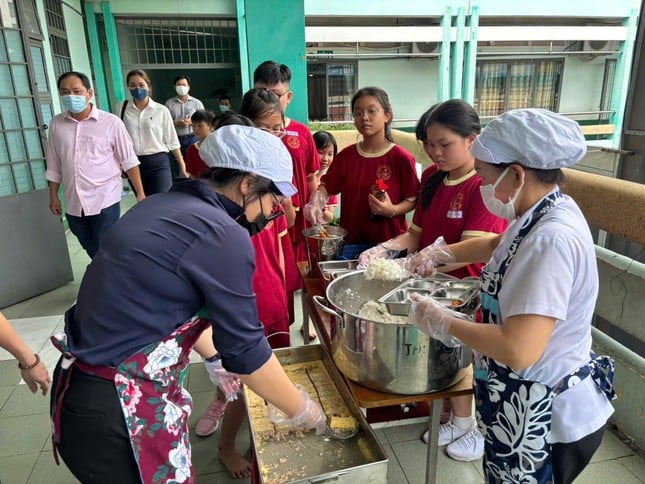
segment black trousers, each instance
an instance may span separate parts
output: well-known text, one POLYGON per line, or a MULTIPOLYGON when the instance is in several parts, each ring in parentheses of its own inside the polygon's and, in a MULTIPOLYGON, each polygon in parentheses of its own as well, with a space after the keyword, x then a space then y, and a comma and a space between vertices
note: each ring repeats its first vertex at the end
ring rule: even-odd
POLYGON ((172 184, 172 178, 169 157, 169 153, 165 152, 161 152, 155 154, 138 156, 140 163, 139 168, 143 186, 146 196, 169 191, 172 184))
POLYGON ((570 484, 582 471, 587 465, 593 455, 600 445, 606 427, 604 426, 595 432, 584 437, 577 441, 569 443, 557 443, 552 445, 552 457, 554 484, 570 484))
MULTIPOLYGON (((83 373, 73 368, 70 382, 62 403, 61 428, 60 442, 57 446, 57 451, 74 476, 83 484, 101 484, 105 483, 134 484, 141 484, 138 467, 135 460, 115 386, 113 382, 83 373)), ((61 362, 59 362, 54 372, 54 383, 51 391, 52 399, 56 393, 61 362)))

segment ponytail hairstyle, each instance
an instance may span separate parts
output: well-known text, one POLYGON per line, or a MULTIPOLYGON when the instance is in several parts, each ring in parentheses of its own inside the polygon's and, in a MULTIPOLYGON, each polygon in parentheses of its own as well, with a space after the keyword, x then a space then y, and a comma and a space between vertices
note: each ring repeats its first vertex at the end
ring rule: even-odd
MULTIPOLYGON (((279 97, 273 92, 265 88, 254 88, 246 92, 243 97, 240 108, 239 113, 253 121, 278 113, 282 114, 282 110, 279 97)), ((283 122, 284 125, 284 117, 283 122)))
POLYGON ((385 113, 390 113, 390 118, 385 125, 385 137, 389 142, 393 143, 392 132, 391 134, 392 113, 392 108, 387 93, 381 88, 371 86, 362 88, 357 91, 352 98, 351 103, 351 110, 354 111, 355 104, 360 97, 371 96, 377 99, 385 113))
MULTIPOLYGON (((432 105, 420 118, 415 129, 416 139, 422 142, 427 141, 427 129, 434 123, 438 123, 465 138, 473 134, 478 135, 481 131, 481 126, 478 114, 471 105, 460 99, 453 99, 432 105)), ((448 174, 437 169, 425 182, 421 190, 422 204, 422 208, 425 209, 429 206, 438 188, 448 174)))

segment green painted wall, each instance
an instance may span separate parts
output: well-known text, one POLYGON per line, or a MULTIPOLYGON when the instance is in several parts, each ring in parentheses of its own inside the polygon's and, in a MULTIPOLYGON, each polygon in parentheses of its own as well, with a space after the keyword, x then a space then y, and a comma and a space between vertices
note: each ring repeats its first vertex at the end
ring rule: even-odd
POLYGON ((235 0, 135 0, 110 0, 110 5, 113 15, 120 15, 145 16, 160 14, 163 15, 169 15, 184 16, 205 14, 230 17, 235 15, 235 0))
MULTIPOLYGON (((249 85, 252 86, 252 80, 253 72, 258 65, 266 60, 273 60, 287 65, 291 68, 293 75, 291 83, 291 89, 294 93, 293 100, 288 109, 288 116, 302 122, 306 123, 308 118, 307 99, 307 78, 305 54, 305 37, 304 4, 303 0, 292 0, 284 2, 268 2, 264 0, 244 0, 245 13, 246 43, 248 50, 248 65, 249 85)), ((245 42, 241 37, 240 42, 245 42)), ((240 59, 242 63, 246 60, 240 59)))

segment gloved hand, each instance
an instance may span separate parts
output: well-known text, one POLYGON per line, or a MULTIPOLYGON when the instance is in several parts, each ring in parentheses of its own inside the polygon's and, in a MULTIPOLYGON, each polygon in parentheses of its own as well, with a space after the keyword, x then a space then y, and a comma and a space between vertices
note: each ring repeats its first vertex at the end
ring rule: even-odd
POLYGON ((324 209, 328 201, 329 197, 317 189, 311 194, 309 202, 305 206, 303 212, 305 219, 312 223, 314 225, 322 225, 326 224, 324 217, 324 209))
POLYGON ((223 368, 221 359, 218 359, 212 362, 205 361, 206 368, 210 379, 222 392, 225 396, 227 401, 231 402, 238 398, 238 394, 241 388, 241 383, 237 375, 229 372, 223 368))
POLYGON ((445 242, 444 237, 439 237, 430 245, 421 250, 410 259, 406 268, 409 273, 415 273, 422 277, 427 277, 433 275, 436 271, 437 267, 454 263, 456 262, 454 255, 445 242))
POLYGON ((360 269, 365 269, 373 261, 377 259, 392 259, 398 257, 406 248, 402 246, 395 239, 391 239, 385 242, 384 242, 362 252, 359 256, 357 268, 360 269))
POLYGON ((327 419, 319 403, 313 400, 300 385, 296 385, 303 398, 303 400, 297 413, 293 418, 289 418, 282 412, 273 405, 269 403, 268 410, 268 416, 270 421, 276 425, 283 425, 291 427, 309 429, 315 429, 317 435, 324 435, 327 424, 327 419))
POLYGON ((459 339, 450 334, 449 330, 452 324, 453 318, 466 319, 463 314, 449 309, 435 300, 428 296, 423 296, 417 293, 412 293, 409 298, 412 303, 410 308, 409 317, 410 322, 432 338, 437 340, 449 347, 456 347, 462 345, 459 339))

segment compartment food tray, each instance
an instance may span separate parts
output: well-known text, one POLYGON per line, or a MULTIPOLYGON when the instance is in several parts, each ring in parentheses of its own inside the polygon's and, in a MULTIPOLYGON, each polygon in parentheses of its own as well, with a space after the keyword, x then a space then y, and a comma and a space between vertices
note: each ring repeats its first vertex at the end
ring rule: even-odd
MULTIPOLYGON (((254 442, 254 453, 260 469, 260 479, 263 484, 282 483, 336 482, 341 483, 373 482, 386 484, 387 480, 387 455, 352 397, 342 377, 329 357, 319 344, 280 349, 273 351, 288 374, 303 363, 314 362, 322 362, 329 378, 329 383, 334 386, 352 416, 358 421, 360 431, 353 437, 346 440, 337 440, 317 435, 312 431, 304 432, 292 432, 280 436, 280 440, 264 436, 260 437, 261 431, 267 424, 266 418, 259 415, 256 408, 252 413, 249 404, 251 400, 257 401, 258 397, 249 388, 245 386, 245 401, 249 418, 250 431, 254 442)), ((326 401, 320 396, 324 410, 326 401)), ((315 399, 320 398, 316 395, 310 395, 315 399)))
POLYGON ((479 280, 475 278, 458 279, 448 275, 438 274, 428 278, 416 279, 409 279, 377 300, 386 306, 388 312, 394 315, 408 315, 411 305, 409 296, 413 293, 429 296, 450 308, 459 311, 464 311, 471 306, 471 302, 478 292, 479 286, 479 280))

